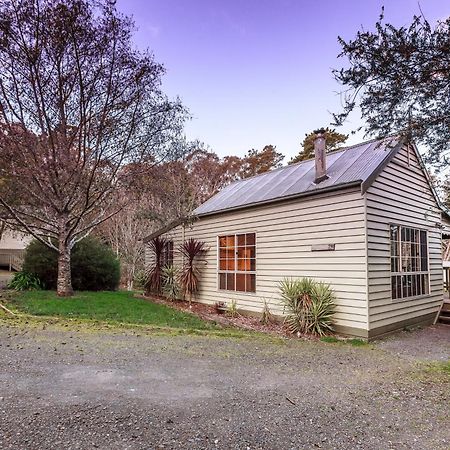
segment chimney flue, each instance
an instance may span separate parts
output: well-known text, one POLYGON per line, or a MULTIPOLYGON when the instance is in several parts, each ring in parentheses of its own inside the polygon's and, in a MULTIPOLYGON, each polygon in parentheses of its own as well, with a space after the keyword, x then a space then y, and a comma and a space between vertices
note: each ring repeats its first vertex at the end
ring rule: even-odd
POLYGON ((318 130, 314 133, 316 134, 314 141, 315 163, 315 183, 319 183, 324 180, 328 178, 327 174, 326 161, 326 141, 324 133, 324 130, 318 130))

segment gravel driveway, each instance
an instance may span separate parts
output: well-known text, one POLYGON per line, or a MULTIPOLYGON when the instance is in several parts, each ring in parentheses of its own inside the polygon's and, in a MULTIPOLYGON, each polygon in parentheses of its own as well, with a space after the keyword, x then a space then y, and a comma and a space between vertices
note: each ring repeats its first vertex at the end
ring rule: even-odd
POLYGON ((288 449, 450 449, 449 390, 448 379, 441 371, 426 369, 424 360, 444 360, 449 354, 450 328, 434 327, 422 331, 401 334, 370 346, 354 347, 347 344, 333 344, 314 341, 285 341, 261 338, 232 339, 215 337, 138 335, 132 331, 77 331, 59 328, 13 327, 0 321, 0 449, 7 449, 288 449), (429 340, 432 344, 433 354, 426 350, 429 340))

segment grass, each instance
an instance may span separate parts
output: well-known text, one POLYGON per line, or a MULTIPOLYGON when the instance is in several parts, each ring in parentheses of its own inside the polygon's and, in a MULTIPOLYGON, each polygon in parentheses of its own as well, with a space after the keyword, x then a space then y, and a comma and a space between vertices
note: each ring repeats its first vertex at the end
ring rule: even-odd
POLYGON ((18 312, 36 316, 45 316, 80 319, 86 319, 106 322, 139 325, 149 325, 159 327, 165 327, 189 330, 216 330, 220 328, 212 322, 205 321, 192 314, 180 311, 164 305, 152 303, 145 300, 133 297, 133 293, 124 291, 110 292, 76 292, 74 296, 69 298, 60 298, 52 291, 28 291, 13 294, 8 303, 18 312))

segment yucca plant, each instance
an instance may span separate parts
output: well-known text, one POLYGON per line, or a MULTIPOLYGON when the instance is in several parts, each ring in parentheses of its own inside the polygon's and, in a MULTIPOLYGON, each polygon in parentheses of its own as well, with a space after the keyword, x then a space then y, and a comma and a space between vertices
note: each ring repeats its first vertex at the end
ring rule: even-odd
POLYGON ((149 244, 150 248, 153 253, 153 263, 147 271, 146 275, 145 286, 145 292, 150 293, 160 294, 162 286, 162 267, 161 260, 163 252, 167 244, 167 240, 164 238, 159 236, 152 239, 149 244))
POLYGON ((162 285, 163 292, 170 300, 175 301, 179 297, 180 291, 180 287, 178 281, 179 274, 179 270, 175 266, 171 265, 166 265, 162 270, 163 287, 162 285))
POLYGON ((189 300, 189 305, 191 305, 193 295, 195 295, 199 288, 200 275, 200 271, 196 263, 196 258, 197 258, 206 251, 206 245, 204 242, 193 239, 195 238, 190 238, 179 246, 179 251, 185 259, 179 276, 179 280, 182 288, 184 299, 187 295, 189 300))
POLYGON ((335 299, 334 294, 330 286, 324 283, 317 282, 308 278, 298 279, 286 278, 279 283, 279 287, 286 312, 285 321, 292 333, 310 333, 322 336, 328 332, 333 330, 333 317, 335 310, 335 299))
POLYGON ((331 288, 328 284, 321 282, 316 282, 313 287, 313 290, 311 294, 312 301, 309 309, 307 322, 308 324, 308 332, 322 336, 333 331, 333 317, 335 313, 335 296, 331 288))

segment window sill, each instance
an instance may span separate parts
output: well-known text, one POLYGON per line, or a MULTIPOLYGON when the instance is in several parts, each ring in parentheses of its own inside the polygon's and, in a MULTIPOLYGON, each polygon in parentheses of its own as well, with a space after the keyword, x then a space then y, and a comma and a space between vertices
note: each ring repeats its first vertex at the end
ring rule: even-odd
POLYGON ((391 303, 394 304, 399 303, 403 303, 414 300, 418 300, 426 298, 432 295, 430 292, 429 294, 425 294, 417 296, 411 297, 402 298, 398 299, 392 299, 392 296, 391 299, 391 303))
POLYGON ((217 289, 218 294, 219 293, 236 294, 250 296, 254 296, 256 295, 256 291, 254 292, 250 292, 231 290, 221 289, 217 289))

